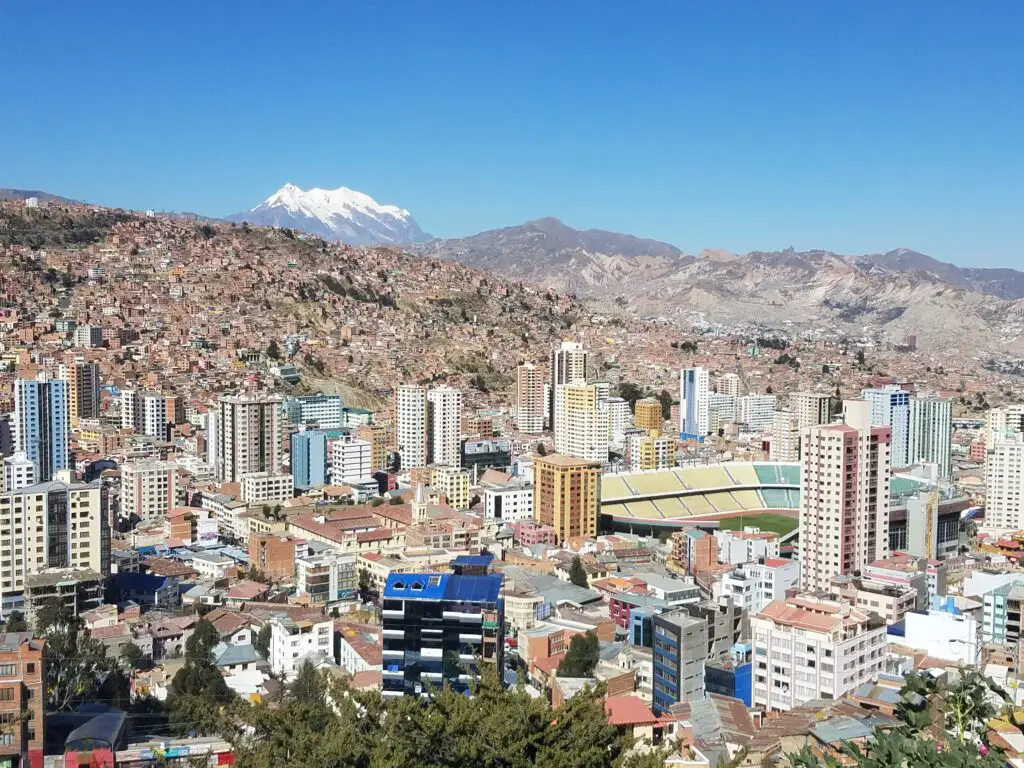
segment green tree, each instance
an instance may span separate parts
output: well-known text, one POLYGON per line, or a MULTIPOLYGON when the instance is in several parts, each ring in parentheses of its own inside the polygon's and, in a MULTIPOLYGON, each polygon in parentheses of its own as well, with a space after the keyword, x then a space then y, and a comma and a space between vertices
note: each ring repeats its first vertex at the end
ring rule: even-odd
POLYGON ((214 734, 219 732, 223 725, 223 707, 236 698, 213 663, 213 650, 220 640, 218 630, 207 620, 202 618, 186 642, 184 666, 176 673, 172 681, 172 692, 168 699, 171 727, 178 733, 214 734))
POLYGON ((558 677, 582 678, 591 676, 599 660, 599 642, 597 636, 592 632, 572 636, 569 649, 557 668, 558 677))
POLYGON ((543 442, 538 442, 536 449, 537 455, 543 457, 547 455, 547 448, 543 442))
POLYGON ((667 420, 671 418, 671 410, 673 403, 673 396, 665 388, 657 395, 657 399, 660 401, 662 408, 663 419, 667 420))
POLYGON ((589 586, 587 574, 582 561, 579 555, 575 555, 572 559, 568 575, 569 582, 577 586, 586 588, 589 586))
POLYGON ((631 409, 635 407, 636 402, 646 396, 643 388, 636 384, 629 382, 620 382, 617 388, 618 396, 628 401, 631 409))
POLYGON ((296 700, 306 704, 321 705, 326 702, 326 684, 322 675, 308 659, 302 663, 297 671, 294 679, 289 686, 289 693, 296 700))
POLYGON ((129 669, 136 670, 143 669, 146 665, 146 660, 145 655, 140 647, 133 642, 129 642, 122 646, 119 655, 119 657, 129 669))
POLYGON ((281 352, 278 343, 276 339, 272 339, 269 344, 266 353, 268 358, 275 360, 281 360, 281 352))
POLYGON ((858 349, 856 356, 856 362, 858 366, 863 367, 865 363, 865 354, 863 349, 858 349))
POLYGON ((265 659, 269 658, 271 635, 271 625, 268 623, 262 626, 256 634, 253 643, 255 650, 265 659))
POLYGON ((46 679, 48 707, 57 711, 71 710, 81 702, 99 698, 99 691, 108 675, 116 668, 116 661, 107 657, 106 648, 101 642, 92 638, 84 623, 73 609, 54 600, 42 606, 36 615, 36 633, 45 638, 48 656, 61 662, 46 665, 46 679))
POLYGON ((8 616, 4 624, 4 631, 9 632, 26 632, 30 629, 27 621, 24 616, 20 611, 14 610, 8 616))
POLYGON ((211 622, 204 618, 198 622, 195 629, 186 642, 185 651, 185 656, 188 661, 197 662, 201 661, 212 662, 212 651, 220 641, 219 633, 211 622))
POLYGON ((997 710, 990 700, 989 691, 995 693, 1004 700, 1008 700, 1008 695, 976 670, 977 669, 960 669, 960 678, 944 692, 946 719, 947 728, 962 742, 971 734, 983 728, 985 722, 997 714, 997 710))

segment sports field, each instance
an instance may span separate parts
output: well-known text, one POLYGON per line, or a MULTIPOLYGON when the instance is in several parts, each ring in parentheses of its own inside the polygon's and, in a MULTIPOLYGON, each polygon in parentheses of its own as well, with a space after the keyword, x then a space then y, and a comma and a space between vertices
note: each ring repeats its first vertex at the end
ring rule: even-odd
POLYGON ((772 531, 782 535, 787 534, 798 527, 798 518, 772 513, 754 513, 740 516, 722 517, 719 523, 719 528, 726 530, 741 530, 746 526, 754 526, 766 531, 772 531))

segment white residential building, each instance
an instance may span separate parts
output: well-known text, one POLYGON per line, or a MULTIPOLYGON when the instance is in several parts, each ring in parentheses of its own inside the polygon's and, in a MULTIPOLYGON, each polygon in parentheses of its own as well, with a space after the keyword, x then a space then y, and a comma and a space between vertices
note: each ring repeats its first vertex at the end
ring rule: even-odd
POLYGON ((462 412, 463 398, 461 390, 446 386, 430 389, 427 395, 428 407, 428 429, 430 438, 428 459, 431 463, 452 467, 461 467, 461 458, 460 441, 462 433, 462 412))
POLYGON ((603 403, 603 407, 608 413, 610 443, 620 446, 624 444, 625 430, 632 424, 632 413, 628 401, 619 397, 607 397, 603 403))
POLYGON ((254 472, 246 474, 241 476, 241 498, 246 504, 263 503, 277 503, 289 500, 294 497, 294 477, 289 473, 254 472))
POLYGON ((229 571, 237 565, 235 560, 218 552, 196 552, 188 563, 197 571, 201 579, 222 579, 226 577, 229 571))
POLYGON ((727 422, 736 422, 738 413, 737 404, 738 397, 730 394, 711 392, 708 396, 710 419, 714 420, 716 413, 719 424, 727 422))
POLYGON ((864 400, 846 400, 844 404, 844 423, 816 426, 804 430, 801 437, 802 453, 800 525, 800 545, 803 587, 812 590, 827 590, 834 575, 849 574, 888 554, 890 491, 890 427, 872 425, 870 405, 864 400))
POLYGON ((948 480, 951 470, 952 423, 952 402, 948 399, 940 398, 936 396, 910 398, 908 463, 912 465, 922 463, 931 463, 937 465, 940 479, 948 480))
POLYGON ((555 448, 558 453, 592 461, 607 462, 609 447, 609 413, 603 406, 608 389, 605 383, 591 383, 575 382, 557 385, 555 391, 555 448))
POLYGON ((813 699, 839 700, 883 671, 886 659, 886 625, 847 604, 804 594, 791 599, 773 601, 750 620, 754 649, 753 705, 768 711, 787 711, 813 699))
POLYGON ((314 622, 306 620, 296 621, 284 616, 271 618, 270 664, 274 673, 285 680, 290 680, 304 660, 318 656, 334 661, 333 640, 333 621, 314 622))
MULTIPOLYGON (((352 600, 357 597, 359 581, 357 553, 344 553, 331 548, 324 547, 319 551, 313 551, 295 558, 297 594, 307 596, 314 605, 329 605, 342 601, 352 600)), ((321 547, 309 547, 310 551, 321 547)))
POLYGON ((804 429, 815 426, 829 423, 831 419, 832 396, 826 393, 804 391, 789 394, 789 409, 797 415, 798 422, 800 429, 804 429))
POLYGON ((483 500, 486 517, 496 519, 506 523, 532 519, 534 515, 534 489, 533 484, 515 482, 486 488, 483 492, 483 500))
POLYGON ((983 530, 995 534, 1019 530, 1024 526, 1024 433, 997 433, 993 434, 993 442, 987 446, 985 469, 986 502, 983 530))
POLYGON ((779 535, 769 531, 762 532, 759 528, 747 526, 741 531, 719 530, 715 535, 718 551, 718 562, 725 564, 742 564, 756 561, 761 558, 779 558, 779 535))
POLYGON ((1024 432, 1024 404, 1012 404, 1006 406, 990 409, 986 416, 986 446, 993 446, 995 438, 1024 432))
POLYGON ((282 399, 276 396, 253 394, 234 395, 219 398, 219 413, 217 421, 218 457, 217 475, 224 483, 239 482, 243 475, 256 473, 274 475, 280 472, 282 464, 282 399))
POLYGON ((367 480, 372 475, 372 446, 370 442, 353 437, 349 434, 335 439, 332 444, 331 453, 331 483, 337 485, 346 485, 367 480))
POLYGON ((66 569, 88 569, 103 575, 109 574, 110 529, 102 505, 100 484, 69 483, 70 472, 64 471, 58 474, 63 479, 48 481, 0 494, 0 598, 2 606, 15 596, 23 594, 26 578, 51 568, 66 569))
POLYGON ((12 424, 14 450, 25 454, 35 465, 35 476, 38 481, 49 481, 69 467, 70 422, 68 411, 67 386, 63 380, 48 378, 45 373, 40 373, 36 379, 16 379, 14 383, 14 410, 12 424))
POLYGON ((3 471, 0 486, 0 492, 14 491, 36 484, 36 464, 23 452, 17 452, 7 457, 2 460, 3 471))
POLYGON ((740 378, 738 374, 730 372, 721 375, 716 378, 715 387, 718 394, 727 395, 738 399, 740 395, 740 378))
POLYGON ((551 430, 556 431, 558 427, 556 409, 556 393, 558 385, 587 381, 587 373, 589 354, 580 342, 563 341, 552 353, 550 362, 549 393, 551 401, 548 407, 548 422, 551 430))
POLYGON ((890 426, 891 430, 891 463, 894 468, 909 467, 910 394, 896 385, 888 385, 884 387, 862 390, 862 399, 870 404, 872 425, 890 426))
POLYGON ((286 399, 283 406, 289 420, 292 424, 303 425, 315 424, 319 429, 340 429, 343 425, 343 399, 338 395, 318 394, 314 395, 291 397, 286 399))
POLYGON ((799 561, 790 559, 776 558, 762 560, 745 564, 743 568, 753 579, 758 588, 753 603, 752 612, 759 612, 772 601, 785 599, 788 590, 799 586, 801 565, 799 561))
POLYGON ((401 461, 401 469, 406 472, 413 468, 426 466, 428 462, 428 412, 427 389, 421 386, 411 385, 403 385, 397 388, 396 402, 395 439, 401 461))
POLYGON ((738 399, 738 420, 746 424, 751 429, 757 431, 767 431, 772 427, 777 400, 775 394, 749 394, 738 399))
POLYGON ((680 433, 696 435, 702 437, 708 434, 710 427, 709 398, 710 394, 709 371, 702 367, 681 369, 680 376, 680 433))
POLYGON ((121 465, 121 514, 127 518, 134 516, 143 521, 165 516, 170 509, 178 505, 177 465, 171 462, 159 461, 130 461, 121 465))
POLYGON ((799 418, 793 411, 775 411, 773 416, 772 435, 770 447, 770 460, 776 462, 798 462, 800 458, 800 435, 799 418))

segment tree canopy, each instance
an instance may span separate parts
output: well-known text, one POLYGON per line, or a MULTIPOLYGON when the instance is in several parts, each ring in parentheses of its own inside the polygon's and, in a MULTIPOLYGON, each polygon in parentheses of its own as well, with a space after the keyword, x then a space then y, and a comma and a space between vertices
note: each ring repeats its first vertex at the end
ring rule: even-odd
POLYGON ((585 588, 589 586, 587 574, 579 554, 572 558, 568 576, 570 582, 577 586, 585 588))
POLYGON ((573 635, 569 648, 557 669, 558 676, 574 678, 591 677, 599 659, 599 642, 595 632, 573 635))

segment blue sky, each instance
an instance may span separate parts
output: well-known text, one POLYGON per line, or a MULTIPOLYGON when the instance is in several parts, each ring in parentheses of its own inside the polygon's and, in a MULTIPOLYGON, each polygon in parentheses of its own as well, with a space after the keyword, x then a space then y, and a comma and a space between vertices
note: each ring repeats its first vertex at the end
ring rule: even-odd
POLYGON ((957 263, 983 266, 1024 265, 1024 4, 1017 2, 756 1, 700 2, 449 2, 445 0, 272 3, 267 2, 101 2, 8 3, 0 23, 0 186, 37 188, 103 204, 228 214, 251 207, 288 180, 301 186, 349 186, 409 209, 424 229, 441 236, 458 236, 553 214, 572 226, 605 228, 666 240, 688 251, 819 247, 852 254, 908 246, 957 263))

